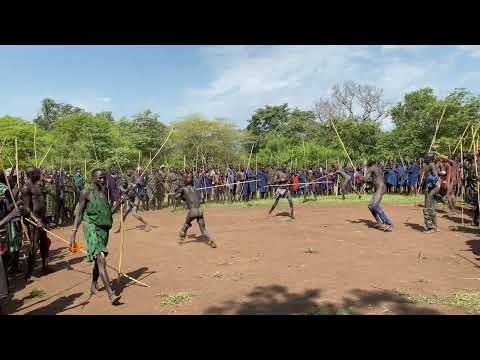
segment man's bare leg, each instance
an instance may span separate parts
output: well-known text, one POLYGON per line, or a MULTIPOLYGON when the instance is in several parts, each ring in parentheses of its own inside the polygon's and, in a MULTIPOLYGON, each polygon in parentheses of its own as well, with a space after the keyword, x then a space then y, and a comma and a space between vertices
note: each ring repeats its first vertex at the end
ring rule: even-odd
POLYGON ((107 292, 109 300, 110 300, 111 304, 113 304, 119 300, 120 296, 115 295, 110 285, 110 282, 106 268, 106 260, 104 255, 102 251, 96 258, 96 263, 98 264, 99 276, 103 283, 107 292))

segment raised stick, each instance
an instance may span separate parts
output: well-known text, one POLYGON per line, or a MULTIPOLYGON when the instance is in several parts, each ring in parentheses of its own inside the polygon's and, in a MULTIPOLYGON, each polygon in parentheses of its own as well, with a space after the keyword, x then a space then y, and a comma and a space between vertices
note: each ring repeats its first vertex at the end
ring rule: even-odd
POLYGON ((124 204, 120 205, 120 218, 121 236, 120 251, 119 260, 118 271, 117 282, 118 282, 121 275, 121 268, 123 259, 124 241, 124 230, 123 211, 123 205, 124 204))
POLYGON ((172 128, 170 131, 170 132, 162 145, 159 149, 155 154, 153 158, 148 163, 140 176, 140 178, 142 178, 145 172, 151 164, 152 162, 158 155, 163 148, 166 143, 170 137, 173 131, 173 126, 172 128))
MULTIPOLYGON (((476 176, 477 182, 476 180, 477 188, 477 206, 480 206, 480 194, 479 189, 480 191, 480 185, 478 179, 478 174, 477 155, 477 149, 475 139, 475 134, 473 139, 474 149, 474 156, 475 166, 476 176)), ((472 127, 472 131, 473 133, 473 129, 472 127)), ((480 222, 479 225, 480 227, 480 222)))
POLYGON ((437 133, 444 115, 445 112, 448 104, 445 104, 445 106, 443 110, 442 114, 438 122, 437 122, 435 131, 434 136, 431 143, 428 153, 430 153, 433 146, 436 140, 437 133))
MULTIPOLYGON (((69 245, 71 243, 60 236, 44 228, 42 228, 45 232, 50 235, 69 245)), ((150 287, 150 286, 129 276, 124 273, 119 273, 123 276, 129 279, 134 282, 146 287, 150 287)), ((37 227, 41 227, 37 224, 29 219, 24 219, 28 222, 37 227)), ((117 269, 113 267, 108 264, 106 264, 106 266, 118 273, 118 269, 117 269)), ((82 253, 87 254, 87 252, 82 248, 79 249, 82 253)))
POLYGON ((2 146, 0 148, 0 154, 3 150, 3 148, 6 142, 7 137, 4 137, 4 139, 2 143, 2 146))
MULTIPOLYGON (((5 177, 6 183, 12 199, 14 207, 17 208, 17 205, 11 188, 10 183, 7 176, 2 159, 0 158, 0 165, 5 177)), ((23 218, 21 218, 21 222, 22 228, 27 239, 30 243, 30 240, 27 229, 26 228, 23 221, 23 218)), ((17 181, 18 179, 18 173, 17 175, 17 181)))
POLYGON ((94 153, 95 158, 98 163, 98 158, 96 152, 95 145, 94 143, 92 134, 90 133, 91 140, 92 144, 92 146, 94 153))
POLYGON ((456 151, 461 142, 463 142, 464 136, 466 132, 470 126, 470 123, 468 123, 465 129, 460 138, 460 139, 456 145, 452 153, 453 154, 455 154, 456 151))
POLYGON ((37 127, 35 122, 34 127, 34 149, 35 163, 35 167, 39 168, 38 167, 37 150, 36 145, 36 137, 37 127))
POLYGON ((40 168, 43 163, 44 159, 45 160, 51 149, 53 144, 51 144, 49 148, 40 162, 37 167, 40 168))
POLYGON ((353 169, 355 169, 355 167, 350 157, 342 140, 339 134, 333 121, 333 119, 330 119, 332 125, 339 140, 348 158, 353 169))

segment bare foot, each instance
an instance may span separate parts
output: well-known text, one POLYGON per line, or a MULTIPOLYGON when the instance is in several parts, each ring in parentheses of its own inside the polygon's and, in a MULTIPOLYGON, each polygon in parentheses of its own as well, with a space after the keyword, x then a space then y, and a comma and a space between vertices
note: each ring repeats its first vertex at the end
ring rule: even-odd
POLYGON ((206 243, 213 248, 216 248, 217 247, 216 243, 212 240, 210 240, 206 243))
POLYGON ((113 305, 115 305, 118 301, 120 298, 120 296, 118 295, 116 295, 112 293, 108 296, 109 298, 110 303, 113 305))
POLYGON ((383 231, 386 232, 392 232, 393 228, 393 226, 391 225, 387 225, 383 226, 383 231))
POLYGON ((92 281, 91 288, 91 295, 96 295, 98 294, 97 283, 93 283, 92 281))
POLYGON ((434 229, 430 229, 423 232, 426 234, 432 234, 436 231, 434 229))
POLYGON ((143 230, 146 232, 150 232, 152 229, 153 228, 149 225, 147 224, 145 225, 143 230))

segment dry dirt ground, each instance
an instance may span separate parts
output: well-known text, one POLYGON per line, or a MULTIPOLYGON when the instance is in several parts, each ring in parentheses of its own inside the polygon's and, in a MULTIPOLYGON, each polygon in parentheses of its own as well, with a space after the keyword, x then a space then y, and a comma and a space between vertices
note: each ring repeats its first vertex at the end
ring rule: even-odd
MULTIPOLYGON (((275 216, 267 217, 265 208, 240 209, 210 208, 205 210, 207 228, 218 244, 218 249, 211 249, 201 237, 196 222, 183 245, 177 244, 177 235, 185 216, 185 210, 144 212, 145 218, 156 227, 149 233, 139 229, 137 221, 128 217, 123 270, 131 276, 148 284, 150 288, 141 287, 125 279, 112 284, 121 296, 120 305, 111 306, 102 287, 98 295, 90 298, 91 265, 80 253, 70 254, 65 244, 52 238, 51 263, 56 272, 43 277, 37 268, 29 285, 20 278, 15 280, 15 293, 7 309, 10 314, 311 314, 330 314, 347 309, 356 314, 465 314, 465 309, 445 305, 412 303, 395 291, 411 294, 448 296, 462 289, 477 290, 480 286, 480 243, 478 230, 467 225, 462 226, 459 218, 448 218, 444 212, 439 214, 441 232, 427 235, 422 233, 422 208, 414 205, 384 205, 384 210, 396 224, 393 233, 386 233, 370 227, 371 216, 366 205, 327 205, 319 203, 312 206, 296 205, 296 221, 285 216, 286 204, 280 203, 275 216), (28 296, 35 289, 45 290, 43 297, 28 296), (186 296, 168 297, 180 293, 186 296)), ((107 262, 117 268, 119 253, 120 235, 111 233, 107 262)), ((69 227, 55 231, 68 239, 69 227)), ((78 238, 83 246, 83 232, 79 231, 78 238)), ((108 270, 112 280, 116 279, 115 271, 108 270)), ((114 229, 119 221, 115 216, 114 229)))

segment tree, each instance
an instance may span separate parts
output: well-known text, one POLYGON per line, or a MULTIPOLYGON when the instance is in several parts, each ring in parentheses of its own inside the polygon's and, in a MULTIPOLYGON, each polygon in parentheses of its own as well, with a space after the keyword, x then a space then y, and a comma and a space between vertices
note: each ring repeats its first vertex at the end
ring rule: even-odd
POLYGON ((199 167, 206 161, 224 165, 235 158, 239 151, 242 140, 242 135, 238 130, 236 125, 224 119, 215 118, 211 120, 196 114, 186 117, 173 123, 174 133, 172 141, 175 145, 177 162, 183 161, 183 155, 187 155, 187 160, 191 163, 198 161, 199 167))
POLYGON ((40 128, 48 130, 53 128, 57 119, 65 117, 71 114, 82 112, 84 111, 82 109, 69 104, 56 103, 53 99, 47 98, 42 101, 41 109, 39 115, 33 121, 38 124, 40 128))
POLYGON ((315 105, 315 112, 318 120, 324 123, 333 118, 348 118, 360 120, 370 120, 380 121, 388 115, 388 110, 389 104, 383 99, 383 90, 372 85, 366 84, 362 85, 352 81, 348 81, 341 86, 337 84, 333 86, 331 96, 327 98, 320 98, 315 105))
POLYGON ((251 131, 254 135, 258 137, 262 136, 271 131, 279 131, 288 123, 290 115, 287 102, 285 104, 278 106, 272 106, 268 105, 263 108, 257 109, 251 118, 248 122, 247 130, 251 131))

